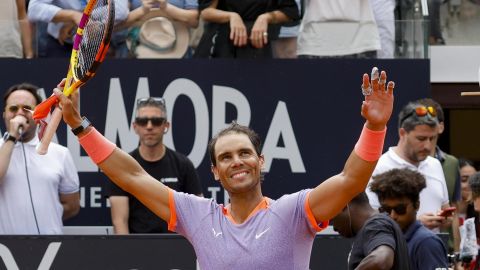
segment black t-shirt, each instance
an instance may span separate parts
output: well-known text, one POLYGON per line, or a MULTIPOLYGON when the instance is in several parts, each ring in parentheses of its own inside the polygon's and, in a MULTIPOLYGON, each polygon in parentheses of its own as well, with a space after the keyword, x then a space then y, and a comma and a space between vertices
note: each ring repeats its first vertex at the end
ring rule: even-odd
POLYGON ((402 232, 397 223, 387 216, 383 214, 376 214, 367 220, 361 230, 357 234, 353 243, 352 246, 348 261, 348 269, 355 269, 365 257, 369 255, 374 249, 382 245, 390 246, 394 251, 395 256, 394 261, 394 266, 390 269, 399 270, 408 270, 409 268, 408 248, 402 232))
MULTIPOLYGON (((138 148, 129 154, 140 163, 143 169, 153 177, 174 190, 192 194, 201 194, 202 191, 199 177, 191 161, 186 156, 167 148, 164 156, 161 160, 153 162, 147 161, 141 158, 138 148)), ((167 223, 157 216, 133 196, 123 190, 114 183, 109 181, 106 188, 107 196, 129 196, 129 218, 128 223, 130 233, 165 233, 169 232, 167 223)))

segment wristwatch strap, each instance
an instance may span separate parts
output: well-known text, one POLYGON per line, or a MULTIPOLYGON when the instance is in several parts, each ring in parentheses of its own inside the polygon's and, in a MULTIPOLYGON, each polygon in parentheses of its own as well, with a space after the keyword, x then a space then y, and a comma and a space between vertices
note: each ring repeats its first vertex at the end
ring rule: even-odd
POLYGON ((77 135, 84 131, 85 129, 91 125, 91 123, 86 117, 82 117, 82 121, 79 127, 73 128, 71 130, 75 136, 76 135, 77 135))

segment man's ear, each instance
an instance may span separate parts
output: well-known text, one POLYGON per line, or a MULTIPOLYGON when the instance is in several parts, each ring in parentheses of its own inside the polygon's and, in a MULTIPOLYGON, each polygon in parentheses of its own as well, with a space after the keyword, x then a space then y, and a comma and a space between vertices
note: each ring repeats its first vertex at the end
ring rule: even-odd
POLYGON ((265 162, 264 156, 262 153, 259 157, 259 162, 261 170, 263 171, 265 162))
POLYGON ((445 128, 444 126, 444 122, 440 122, 438 125, 438 134, 442 134, 443 133, 445 128))
POLYGON ((170 127, 170 122, 166 122, 165 124, 164 133, 167 133, 170 127))
POLYGON ((137 130, 138 127, 136 123, 134 122, 133 121, 132 126, 136 134, 139 135, 138 131, 137 130))
POLYGON ((218 170, 212 163, 211 168, 211 170, 214 175, 214 179, 217 181, 221 180, 220 179, 218 172, 218 170))
POLYGON ((415 201, 417 202, 413 203, 414 209, 417 210, 419 209, 420 202, 419 201, 415 201))

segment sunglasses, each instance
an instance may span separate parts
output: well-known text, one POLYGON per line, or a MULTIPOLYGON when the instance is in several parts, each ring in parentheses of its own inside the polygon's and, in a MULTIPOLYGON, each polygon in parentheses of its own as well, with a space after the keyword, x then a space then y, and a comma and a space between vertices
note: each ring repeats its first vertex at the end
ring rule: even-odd
POLYGON ((13 113, 17 113, 19 110, 23 110, 28 112, 32 112, 33 110, 32 106, 26 105, 18 105, 14 104, 16 105, 11 105, 7 108, 9 112, 13 113))
POLYGON ((398 204, 398 205, 394 207, 384 206, 382 205, 378 210, 380 211, 378 212, 390 214, 393 209, 397 215, 402 215, 406 214, 408 204, 398 204))
POLYGON ((159 97, 143 97, 145 98, 141 98, 137 99, 136 104, 137 102, 137 107, 142 106, 147 104, 162 105, 164 106, 165 105, 165 101, 163 98, 159 97))
POLYGON ((143 127, 148 125, 149 120, 153 126, 160 126, 166 122, 166 119, 162 117, 154 117, 150 118, 146 117, 136 117, 135 119, 135 123, 138 125, 143 127))
POLYGON ((400 122, 402 125, 404 121, 408 118, 414 114, 415 114, 419 117, 424 117, 429 115, 432 117, 437 117, 437 113, 435 108, 431 106, 418 106, 414 108, 413 108, 411 112, 407 113, 401 120, 400 122))

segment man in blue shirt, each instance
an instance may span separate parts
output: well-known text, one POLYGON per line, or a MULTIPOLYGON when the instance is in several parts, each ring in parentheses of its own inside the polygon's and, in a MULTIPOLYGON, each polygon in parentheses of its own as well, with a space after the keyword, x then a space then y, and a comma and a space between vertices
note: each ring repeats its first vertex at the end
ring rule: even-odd
POLYGON ((375 193, 379 198, 380 206, 379 211, 389 214, 391 218, 397 222, 402 230, 407 242, 410 261, 410 269, 427 270, 443 269, 448 269, 448 264, 447 251, 443 242, 436 234, 429 230, 416 219, 417 211, 420 205, 419 196, 420 192, 426 187, 426 182, 424 176, 417 172, 406 169, 393 169, 384 173, 374 176, 370 186, 371 191, 375 193))

